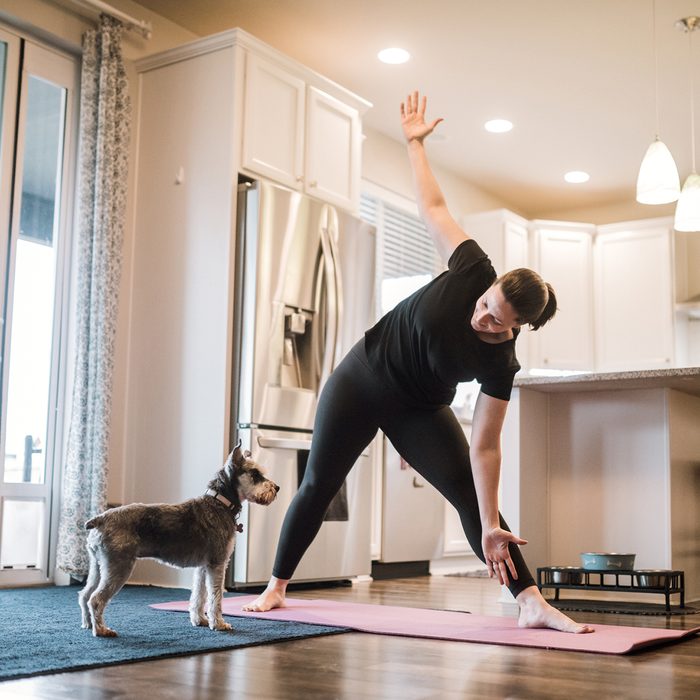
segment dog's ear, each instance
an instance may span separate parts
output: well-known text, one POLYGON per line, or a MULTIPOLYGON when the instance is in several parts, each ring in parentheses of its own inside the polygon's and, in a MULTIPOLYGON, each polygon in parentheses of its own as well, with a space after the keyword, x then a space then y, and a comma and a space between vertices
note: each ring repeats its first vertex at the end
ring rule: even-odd
POLYGON ((241 448, 242 443, 240 439, 237 444, 234 448, 229 458, 232 467, 238 466, 242 466, 245 464, 246 454, 250 454, 246 451, 245 453, 241 448))
POLYGON ((241 442, 240 438, 237 444, 229 454, 223 466, 224 469, 231 469, 240 461, 238 456, 240 453, 241 442))

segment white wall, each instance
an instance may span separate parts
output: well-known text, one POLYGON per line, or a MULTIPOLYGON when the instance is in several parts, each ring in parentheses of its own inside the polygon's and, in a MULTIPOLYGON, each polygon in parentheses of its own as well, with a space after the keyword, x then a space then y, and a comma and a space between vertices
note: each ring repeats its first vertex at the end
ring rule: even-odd
MULTIPOLYGON (((362 156, 362 174, 363 178, 410 199, 414 199, 414 188, 405 145, 365 126, 362 131, 365 137, 362 156)), ((509 207, 503 200, 480 189, 463 178, 444 168, 434 165, 433 170, 445 195, 449 207, 454 218, 458 220, 465 214, 509 207)), ((427 140, 428 153, 430 156, 430 146, 427 140)))

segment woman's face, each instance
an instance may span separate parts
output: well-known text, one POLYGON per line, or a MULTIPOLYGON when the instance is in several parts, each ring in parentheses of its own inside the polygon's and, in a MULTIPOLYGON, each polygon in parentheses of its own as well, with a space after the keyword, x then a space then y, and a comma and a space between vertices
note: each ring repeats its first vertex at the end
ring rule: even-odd
POLYGON ((520 325, 516 314, 512 306, 506 301, 501 289, 500 285, 494 284, 477 300, 474 312, 471 321, 471 325, 474 330, 483 333, 498 334, 512 330, 520 325))

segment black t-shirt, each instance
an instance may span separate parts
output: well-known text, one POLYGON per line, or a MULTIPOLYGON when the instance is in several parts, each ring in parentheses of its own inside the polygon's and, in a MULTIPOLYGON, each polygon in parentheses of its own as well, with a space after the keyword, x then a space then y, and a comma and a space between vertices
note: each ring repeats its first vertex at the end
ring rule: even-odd
POLYGON ((365 348, 371 366, 404 401, 415 406, 434 407, 451 404, 458 383, 476 379, 481 385, 481 391, 498 399, 509 400, 514 376, 520 367, 515 355, 515 339, 519 331, 515 329, 513 339, 495 344, 482 341, 470 325, 477 299, 490 287, 497 277, 488 257, 473 239, 467 239, 456 248, 448 262, 448 269, 396 306, 365 334, 365 348))

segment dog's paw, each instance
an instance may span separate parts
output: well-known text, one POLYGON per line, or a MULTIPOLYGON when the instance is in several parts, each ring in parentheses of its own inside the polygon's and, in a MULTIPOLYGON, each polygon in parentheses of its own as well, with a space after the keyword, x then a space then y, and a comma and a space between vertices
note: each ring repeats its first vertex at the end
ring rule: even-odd
POLYGON ((117 637, 118 635, 115 631, 107 627, 103 627, 95 628, 93 630, 93 635, 96 637, 117 637))
POLYGON ((209 627, 209 619, 204 615, 198 616, 200 617, 192 616, 190 618, 191 624, 196 627, 198 626, 209 627))
POLYGON ((233 629, 232 625, 222 620, 210 625, 210 628, 215 631, 232 631, 233 629))

